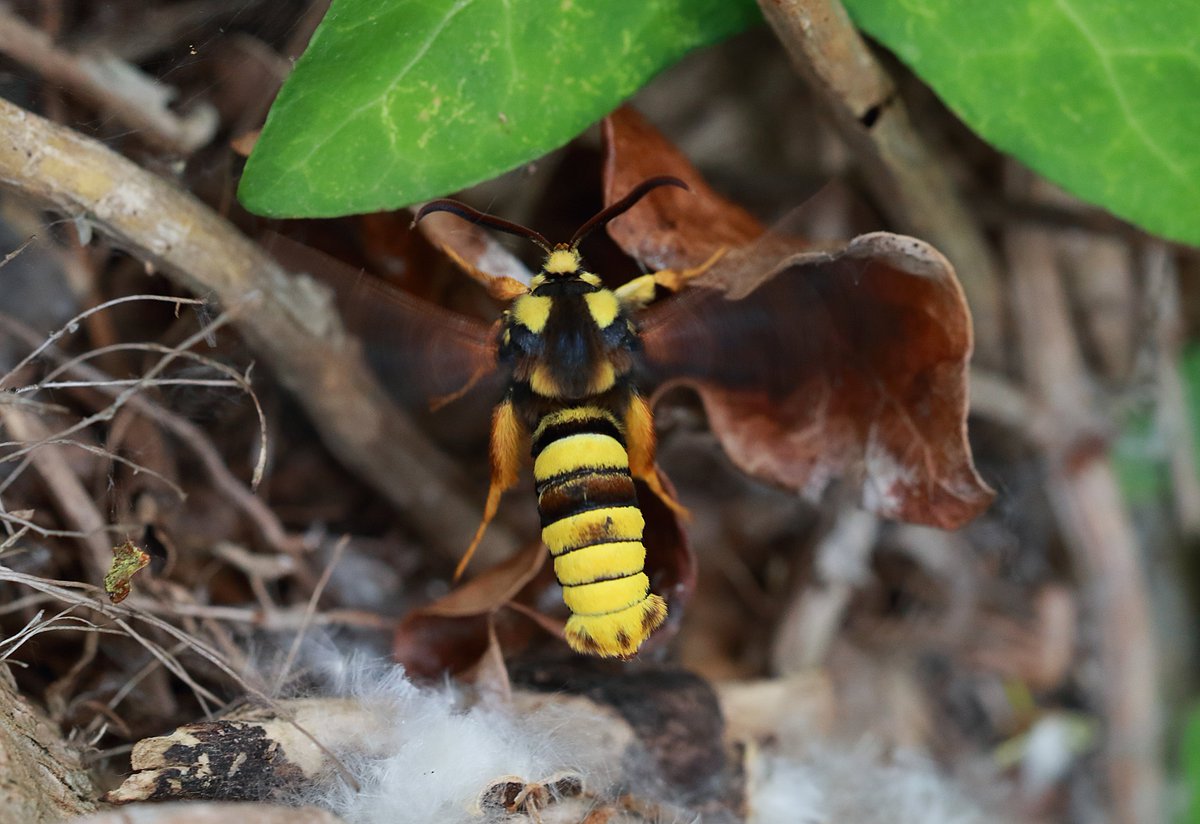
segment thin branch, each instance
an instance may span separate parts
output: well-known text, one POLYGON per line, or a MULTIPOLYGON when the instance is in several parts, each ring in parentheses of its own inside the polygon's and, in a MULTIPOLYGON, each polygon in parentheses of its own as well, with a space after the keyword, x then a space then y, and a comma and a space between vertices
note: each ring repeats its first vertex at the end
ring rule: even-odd
MULTIPOLYGON (((190 421, 162 407, 144 396, 135 396, 129 399, 129 406, 170 431, 192 450, 216 487, 255 524, 263 538, 271 548, 298 557, 303 553, 302 539, 291 536, 270 508, 230 471, 221 455, 202 430, 190 421)), ((31 344, 41 338, 23 323, 0 313, 0 328, 12 335, 31 344)), ((102 383, 111 377, 96 368, 73 359, 73 364, 67 371, 71 374, 102 383)), ((64 362, 67 357, 55 349, 48 349, 45 354, 59 362, 64 362)))
POLYGON ((77 364, 118 351, 139 351, 173 355, 196 362, 230 377, 228 381, 203 381, 195 379, 155 379, 155 385, 235 386, 240 389, 249 397, 255 408, 260 428, 260 442, 257 459, 250 484, 252 490, 256 489, 261 482, 266 469, 268 436, 266 415, 249 379, 250 369, 243 375, 230 366, 200 354, 151 342, 113 344, 90 350, 60 364, 36 384, 16 389, 18 393, 62 386, 78 385, 100 388, 107 386, 131 385, 134 381, 122 382, 110 378, 102 380, 88 380, 71 383, 51 383, 53 379, 70 370, 77 364))
POLYGON ((298 653, 304 638, 316 612, 318 602, 349 542, 349 536, 345 535, 337 542, 332 556, 308 601, 300 627, 289 649, 286 657, 276 677, 273 692, 278 693, 284 683, 298 653))
POLYGON ((161 84, 132 65, 107 54, 75 54, 56 46, 45 32, 27 23, 4 6, 0 6, 0 52, 39 74, 50 83, 65 87, 136 131, 149 142, 185 155, 208 143, 217 131, 218 117, 216 110, 206 102, 194 103, 186 115, 180 116, 170 110, 169 103, 176 94, 175 90, 161 84))
MULTIPOLYGON (((44 442, 57 436, 50 433, 41 420, 13 406, 0 405, 0 422, 18 438, 31 444, 22 451, 37 450, 31 454, 31 461, 41 475, 65 520, 72 525, 85 548, 84 567, 93 580, 101 580, 111 562, 111 545, 107 537, 107 525, 81 481, 68 464, 61 448, 44 442)), ((35 531, 44 534, 44 530, 31 522, 8 514, 1 514, 0 518, 28 526, 35 531)))
MULTIPOLYGON (((13 381, 20 372, 48 349, 56 345, 61 338, 78 330, 80 324, 90 316, 118 305, 131 302, 140 301, 167 302, 177 305, 205 305, 206 301, 200 299, 182 298, 158 295, 138 294, 111 299, 91 307, 73 317, 49 335, 42 338, 35 348, 0 378, 0 388, 12 388, 13 381)), ((26 247, 22 246, 17 251, 26 247)))
MULTIPOLYGON (((108 460, 128 467, 136 474, 141 474, 155 479, 172 491, 181 500, 185 500, 187 496, 182 487, 162 474, 131 459, 126 458, 100 446, 73 439, 60 439, 52 435, 38 442, 44 446, 53 445, 77 448, 108 460)), ((32 453, 24 456, 21 462, 0 485, 0 496, 6 491, 32 459, 32 453)), ((15 445, 11 443, 3 443, 0 447, 15 445)))
MULTIPOLYGON (((0 99, 0 182, 71 217, 82 216, 189 290, 213 297, 225 307, 255 307, 237 318, 240 332, 305 408, 332 451, 377 488, 404 513, 408 524, 431 546, 455 557, 469 544, 480 510, 479 503, 461 493, 466 484, 457 465, 432 443, 395 406, 362 361, 357 346, 345 335, 328 291, 311 280, 289 276, 255 244, 193 198, 96 142, 0 99)), ((495 523, 484 543, 493 555, 516 549, 516 535, 495 523)))

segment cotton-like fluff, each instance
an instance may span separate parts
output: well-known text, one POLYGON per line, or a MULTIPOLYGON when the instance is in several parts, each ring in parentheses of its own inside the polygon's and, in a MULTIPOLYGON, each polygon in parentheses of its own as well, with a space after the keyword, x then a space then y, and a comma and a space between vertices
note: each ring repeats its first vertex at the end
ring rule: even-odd
POLYGON ((931 762, 918 756, 902 753, 887 758, 868 746, 846 749, 830 745, 815 748, 803 759, 771 755, 754 759, 749 788, 750 824, 1003 824, 1003 820, 985 808, 954 781, 940 774, 931 762))
POLYGON ((589 763, 588 727, 597 719, 560 708, 516 716, 502 706, 464 708, 458 694, 450 688, 422 689, 407 679, 400 667, 349 659, 326 663, 325 670, 334 680, 334 692, 370 707, 372 723, 351 752, 337 753, 360 786, 357 790, 340 779, 300 800, 328 807, 351 824, 450 824, 482 821, 476 802, 481 792, 496 778, 513 775, 528 781, 539 781, 562 769, 580 772, 590 786, 603 786, 607 781, 605 767, 589 763))

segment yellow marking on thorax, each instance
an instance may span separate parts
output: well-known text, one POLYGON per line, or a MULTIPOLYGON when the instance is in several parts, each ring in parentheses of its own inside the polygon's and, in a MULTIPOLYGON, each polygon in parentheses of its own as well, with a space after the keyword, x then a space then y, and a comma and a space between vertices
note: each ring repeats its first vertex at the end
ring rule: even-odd
POLYGON ((593 320, 600 329, 606 328, 613 323, 619 313, 619 302, 616 296, 612 291, 606 289, 600 291, 583 295, 593 320))
MULTIPOLYGON (((559 398, 563 397, 562 389, 552 375, 550 370, 545 364, 540 364, 534 367, 529 379, 530 387, 535 394, 545 398, 559 398)), ((615 370, 610 362, 602 361, 595 366, 586 391, 586 395, 597 395, 607 391, 615 384, 616 378, 615 370)))
POLYGON ((605 507, 576 514, 555 522, 542 530, 543 541, 556 557, 567 551, 591 544, 641 540, 644 527, 644 517, 636 506, 623 507, 605 507))
POLYGON ((561 396, 561 391, 558 384, 551 375, 549 369, 544 365, 538 364, 530 375, 530 387, 535 394, 547 398, 557 398, 561 396))
POLYGON ((588 386, 588 393, 592 395, 597 395, 607 391, 615 384, 615 372, 611 363, 607 361, 601 361, 596 367, 588 386))
POLYGON ((543 267, 544 272, 552 274, 566 274, 578 271, 581 264, 580 254, 574 249, 567 248, 565 249, 556 249, 550 252, 543 267))
POLYGON ((549 316, 552 304, 552 299, 548 297, 531 295, 520 296, 513 304, 511 310, 511 315, 514 320, 535 334, 541 334, 545 327, 549 316))
POLYGON ((593 286, 601 286, 602 284, 600 277, 592 273, 586 272, 580 272, 578 275, 579 280, 593 286))
POLYGON ((584 468, 595 469, 628 468, 628 457, 624 447, 616 440, 607 435, 595 433, 577 433, 557 440, 543 448, 535 461, 534 476, 540 481, 562 474, 584 468))

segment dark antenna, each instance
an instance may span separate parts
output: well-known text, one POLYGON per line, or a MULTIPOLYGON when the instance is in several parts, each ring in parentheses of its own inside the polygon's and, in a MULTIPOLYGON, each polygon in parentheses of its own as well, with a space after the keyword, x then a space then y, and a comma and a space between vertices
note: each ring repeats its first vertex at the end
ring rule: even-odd
POLYGON ((417 213, 412 223, 413 227, 425 217, 434 212, 450 212, 468 221, 530 240, 548 254, 552 251, 551 245, 543 235, 533 229, 511 222, 499 217, 481 212, 463 203, 450 199, 438 199, 425 204, 417 213))
POLYGON ((630 209, 643 197, 655 188, 668 185, 678 187, 685 190, 689 190, 689 186, 679 178, 672 176, 657 176, 643 181, 623 198, 604 209, 591 218, 578 229, 572 238, 569 245, 574 250, 589 233, 598 227, 606 224, 630 209))

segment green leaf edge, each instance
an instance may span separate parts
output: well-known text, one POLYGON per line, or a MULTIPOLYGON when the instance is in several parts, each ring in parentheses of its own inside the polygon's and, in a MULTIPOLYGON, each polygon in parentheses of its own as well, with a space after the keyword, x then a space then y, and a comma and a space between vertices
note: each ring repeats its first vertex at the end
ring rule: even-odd
POLYGON ((247 211, 264 217, 277 218, 328 218, 400 208, 467 188, 519 167, 568 143, 640 89, 656 76, 694 50, 717 43, 762 21, 757 4, 749 0, 734 0, 730 5, 741 6, 742 20, 717 32, 707 39, 700 39, 677 49, 662 50, 652 68, 608 97, 597 99, 592 107, 575 119, 566 119, 556 135, 538 143, 527 143, 528 149, 515 159, 496 163, 476 173, 464 175, 448 186, 432 187, 373 201, 359 202, 354 198, 343 198, 339 203, 297 207, 289 194, 280 197, 278 187, 273 184, 274 171, 260 172, 267 165, 260 147, 267 146, 272 152, 272 134, 291 124, 279 125, 279 102, 296 93, 292 79, 311 69, 311 46, 319 41, 329 15, 317 26, 308 48, 297 61, 296 68, 285 81, 269 111, 258 140, 246 161, 237 190, 238 200, 247 211))

